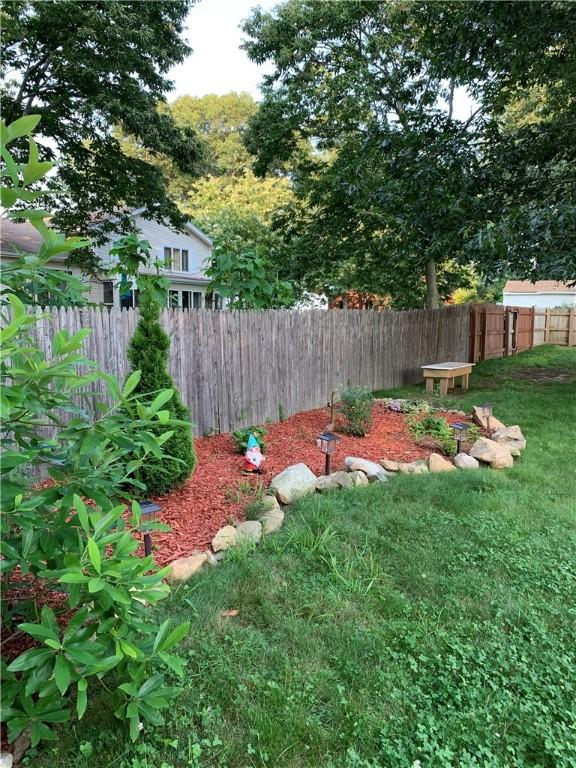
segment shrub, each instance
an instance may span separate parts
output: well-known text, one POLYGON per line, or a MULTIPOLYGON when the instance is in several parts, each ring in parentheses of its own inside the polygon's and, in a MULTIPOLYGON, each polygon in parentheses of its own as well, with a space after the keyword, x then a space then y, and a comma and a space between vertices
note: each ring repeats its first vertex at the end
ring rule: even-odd
POLYGON ((89 245, 87 240, 66 237, 46 227, 43 210, 11 210, 16 203, 33 200, 42 193, 29 190, 29 185, 42 179, 53 165, 38 160, 38 149, 31 136, 40 116, 25 116, 9 126, 1 124, 3 175, 11 178, 11 186, 3 190, 2 203, 10 216, 29 219, 43 240, 38 254, 25 256, 2 270, 2 339, 1 362, 3 435, 2 440, 1 532, 2 616, 4 638, 16 629, 35 645, 2 663, 2 719, 6 722, 9 742, 28 729, 33 747, 42 739, 56 739, 52 725, 69 721, 73 711, 82 719, 92 690, 109 699, 106 705, 120 719, 129 721, 131 738, 136 739, 144 722, 156 725, 164 722, 160 711, 168 706, 177 689, 164 684, 163 671, 184 673, 171 650, 188 631, 187 622, 172 630, 166 620, 159 628, 151 622, 151 607, 168 594, 170 588, 162 582, 167 569, 157 570, 151 557, 137 558, 140 507, 132 501, 132 515, 126 515, 126 488, 142 488, 134 476, 149 454, 162 459, 161 445, 172 436, 170 414, 162 409, 172 396, 171 390, 161 390, 149 405, 134 394, 141 375, 133 372, 122 390, 114 378, 96 370, 95 364, 80 355, 88 329, 71 335, 62 330, 53 337, 50 359, 45 359, 34 338, 37 315, 27 312, 21 296, 22 274, 33 270, 34 285, 46 290, 65 304, 75 285, 68 280, 66 292, 57 285, 46 266, 56 255, 89 245), (7 145, 29 135, 29 161, 17 165, 7 145), (93 403, 97 393, 84 394, 95 382, 104 387, 109 401, 93 403), (35 488, 25 479, 44 470, 52 482, 35 488), (11 592, 11 584, 23 577, 32 588, 11 592), (46 593, 60 598, 46 605, 46 593), (113 672, 112 686, 102 680, 113 672))
POLYGON ((372 424, 372 414, 374 403, 374 399, 373 395, 367 388, 361 387, 352 387, 343 393, 339 405, 339 412, 344 421, 340 421, 338 428, 340 432, 358 436, 365 436, 372 424))
POLYGON ((428 414, 433 411, 433 408, 428 401, 393 398, 386 398, 382 400, 383 405, 393 412, 404 413, 421 413, 428 414))
POLYGON ((232 433, 232 438, 235 444, 236 449, 238 453, 242 454, 246 453, 249 436, 252 433, 259 445, 261 452, 265 454, 265 447, 264 437, 268 434, 266 428, 255 426, 251 426, 249 427, 237 430, 232 433))
POLYGON ((420 419, 415 415, 407 417, 408 429, 417 442, 422 442, 426 440, 431 440, 436 443, 440 450, 447 455, 454 455, 456 452, 456 441, 453 431, 447 421, 443 418, 439 416, 426 416, 420 419))
MULTIPOLYGON (((134 370, 140 369, 141 376, 135 390, 135 394, 153 395, 163 390, 172 390, 173 394, 170 405, 170 413, 177 422, 173 427, 173 433, 164 445, 165 455, 158 457, 150 453, 137 471, 137 477, 145 485, 147 494, 157 495, 166 493, 186 479, 193 472, 196 462, 196 458, 188 409, 183 404, 167 369, 168 353, 170 342, 160 323, 160 306, 151 293, 145 289, 141 295, 140 319, 128 348, 128 358, 134 370)), ((162 418, 168 418, 168 411, 161 411, 159 420, 152 430, 155 435, 161 434, 165 429, 162 422, 162 418)))

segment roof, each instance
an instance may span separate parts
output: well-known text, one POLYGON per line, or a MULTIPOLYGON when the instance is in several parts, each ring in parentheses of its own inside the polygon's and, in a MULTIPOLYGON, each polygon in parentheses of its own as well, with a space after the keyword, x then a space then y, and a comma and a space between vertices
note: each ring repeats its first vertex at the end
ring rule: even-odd
MULTIPOLYGON (((18 222, 7 219, 3 219, 0 224, 0 253, 8 255, 16 255, 21 251, 30 253, 34 253, 38 251, 42 243, 42 239, 39 233, 28 220, 22 222, 18 222)), ((198 238, 212 248, 213 243, 211 239, 191 222, 187 222, 184 227, 187 231, 198 238)), ((146 209, 142 208, 133 210, 130 215, 135 218, 146 209)))
POLYGON ((551 280, 547 280, 537 281, 533 283, 529 281, 513 280, 508 280, 504 288, 504 292, 509 293, 523 293, 536 294, 540 293, 567 294, 576 294, 576 285, 569 287, 568 283, 563 283, 551 280))
POLYGON ((0 224, 0 253, 17 255, 21 251, 29 253, 34 253, 38 251, 42 243, 42 239, 40 234, 32 225, 28 220, 20 223, 7 219, 3 219, 0 224))
MULTIPOLYGON (((204 242, 206 244, 211 247, 213 246, 213 241, 203 232, 190 221, 184 224, 184 228, 204 242)), ((106 221, 115 221, 119 220, 119 214, 115 215, 109 215, 97 219, 91 226, 97 227, 99 223, 106 221)), ((144 206, 124 212, 131 218, 141 215, 146 209, 144 206)), ((171 229, 173 228, 164 223, 164 225, 171 229)))

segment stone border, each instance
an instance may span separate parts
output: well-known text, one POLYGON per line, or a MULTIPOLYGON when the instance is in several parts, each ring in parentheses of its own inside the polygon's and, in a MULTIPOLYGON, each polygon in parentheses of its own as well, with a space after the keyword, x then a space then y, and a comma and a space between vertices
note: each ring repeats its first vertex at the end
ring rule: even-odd
POLYGON ((347 469, 318 477, 303 463, 290 466, 273 478, 267 495, 262 499, 260 512, 257 519, 224 526, 216 533, 211 543, 212 549, 204 552, 194 552, 189 557, 179 558, 170 563, 169 581, 176 583, 186 582, 207 564, 215 567, 224 556, 226 550, 242 544, 258 545, 263 535, 273 534, 282 527, 285 515, 284 508, 306 495, 362 486, 377 482, 387 482, 389 478, 399 474, 437 473, 462 469, 479 469, 482 464, 496 470, 513 466, 515 456, 520 456, 527 444, 519 426, 507 427, 492 416, 488 425, 480 407, 474 406, 472 410, 473 421, 488 432, 488 427, 496 427, 490 438, 480 437, 471 448, 470 454, 460 453, 455 456, 453 463, 445 457, 435 452, 426 459, 405 463, 384 459, 378 462, 356 457, 346 457, 344 462, 347 469))

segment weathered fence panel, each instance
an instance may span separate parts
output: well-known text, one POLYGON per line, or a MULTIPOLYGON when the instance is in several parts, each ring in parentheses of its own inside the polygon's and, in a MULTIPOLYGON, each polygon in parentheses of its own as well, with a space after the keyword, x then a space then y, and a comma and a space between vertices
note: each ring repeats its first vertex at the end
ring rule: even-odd
POLYGON ((470 308, 470 338, 469 361, 474 363, 487 359, 506 357, 528 349, 532 347, 534 313, 532 308, 516 307, 511 307, 489 304, 472 304, 470 308))
MULTIPOLYGON (((451 360, 464 361, 468 359, 469 325, 469 307, 464 306, 435 310, 397 312, 361 310, 253 311, 164 310, 161 322, 171 338, 170 370, 200 434, 223 432, 325 405, 332 391, 349 384, 366 386, 373 390, 414 383, 422 380, 420 366, 428 363, 451 360)), ((39 342, 49 357, 52 337, 62 328, 72 332, 88 327, 93 331, 84 343, 85 356, 96 361, 103 370, 123 380, 128 372, 126 349, 138 320, 138 310, 56 308, 47 310, 37 329, 39 342)))
POLYGON ((570 309, 556 309, 534 310, 534 346, 548 343, 566 346, 576 346, 576 308, 570 309))

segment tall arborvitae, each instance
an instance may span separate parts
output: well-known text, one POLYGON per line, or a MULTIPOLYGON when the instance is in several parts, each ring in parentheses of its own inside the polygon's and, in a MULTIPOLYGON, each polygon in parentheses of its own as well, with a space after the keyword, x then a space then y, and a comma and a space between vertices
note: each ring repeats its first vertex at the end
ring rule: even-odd
MULTIPOLYGON (((162 389, 174 389, 174 395, 166 405, 172 419, 189 421, 190 417, 189 412, 182 402, 167 368, 170 340, 160 325, 160 307, 145 290, 141 295, 140 318, 128 349, 128 358, 133 370, 141 370, 141 377, 135 392, 150 395, 162 389)), ((193 471, 196 461, 191 425, 159 425, 154 430, 159 434, 174 429, 174 434, 163 445, 164 456, 158 458, 150 454, 140 471, 138 477, 146 486, 146 492, 151 495, 166 493, 186 479, 193 471)))

